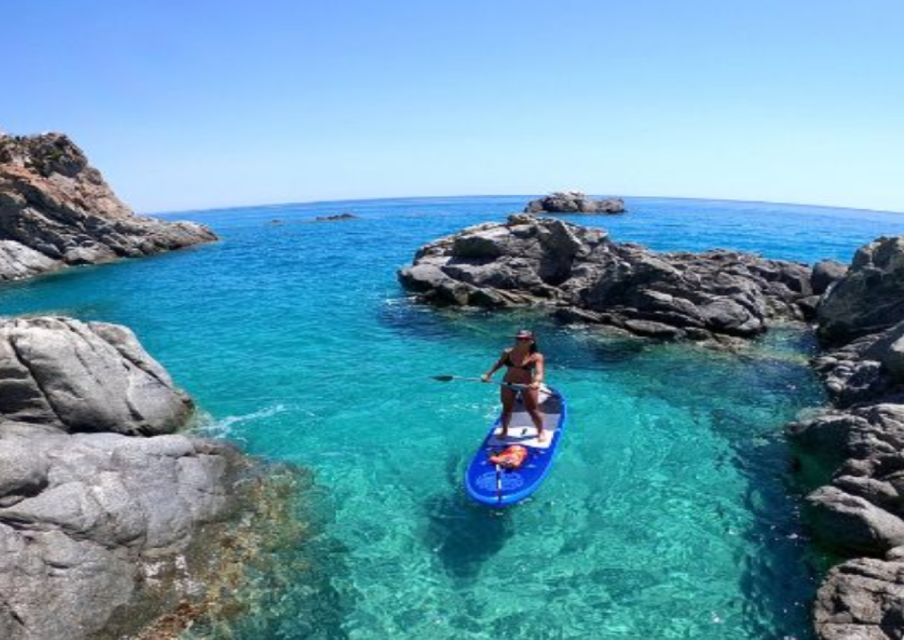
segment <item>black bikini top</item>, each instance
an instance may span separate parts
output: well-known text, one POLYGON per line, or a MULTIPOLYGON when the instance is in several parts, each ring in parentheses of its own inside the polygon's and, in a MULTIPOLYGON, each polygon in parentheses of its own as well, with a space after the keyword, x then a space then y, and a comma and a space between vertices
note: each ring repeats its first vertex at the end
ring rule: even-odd
POLYGON ((504 365, 510 368, 520 369, 526 371, 532 372, 536 365, 535 362, 531 361, 526 364, 519 365, 515 365, 512 360, 510 353, 507 353, 504 365))

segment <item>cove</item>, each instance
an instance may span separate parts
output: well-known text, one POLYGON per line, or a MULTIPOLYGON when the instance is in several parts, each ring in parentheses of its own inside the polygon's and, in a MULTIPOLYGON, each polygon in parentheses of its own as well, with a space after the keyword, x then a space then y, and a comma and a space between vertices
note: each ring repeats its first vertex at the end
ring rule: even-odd
MULTIPOLYGON (((774 331, 740 355, 628 339, 562 327, 534 315, 443 312, 410 303, 396 283, 394 274, 420 244, 470 224, 503 218, 527 200, 519 198, 410 199, 280 206, 178 214, 211 225, 223 239, 222 243, 138 261, 74 270, 2 289, 2 313, 55 313, 128 324, 205 411, 202 429, 237 441, 251 453, 311 468, 314 484, 302 497, 315 535, 306 549, 286 553, 281 593, 198 637, 280 638, 483 637, 547 638, 717 638, 810 637, 808 608, 821 566, 799 527, 797 497, 781 426, 802 408, 822 403, 821 389, 805 363, 813 345, 805 331, 774 331), (568 393, 572 421, 560 461, 535 500, 501 515, 469 504, 460 487, 463 466, 496 410, 496 394, 483 385, 438 385, 431 374, 482 372, 518 326, 533 326, 550 363, 549 380, 568 393), (312 218, 348 211, 360 219, 312 224, 312 218)), ((628 215, 580 217, 580 224, 604 226, 619 241, 635 240, 659 250, 726 247, 810 262, 826 256, 847 261, 857 246, 881 234, 904 233, 904 219, 891 214, 750 203, 628 198, 628 215)))

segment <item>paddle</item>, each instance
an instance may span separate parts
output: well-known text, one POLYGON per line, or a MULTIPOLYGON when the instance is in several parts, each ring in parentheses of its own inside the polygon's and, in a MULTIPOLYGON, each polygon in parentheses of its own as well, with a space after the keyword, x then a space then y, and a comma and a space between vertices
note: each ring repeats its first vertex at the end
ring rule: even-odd
MULTIPOLYGON (((484 382, 483 378, 448 375, 438 375, 436 376, 431 376, 432 379, 442 382, 459 381, 465 381, 484 382)), ((487 381, 487 382, 512 389, 518 391, 522 391, 529 388, 529 385, 504 382, 499 382, 491 380, 487 381)))

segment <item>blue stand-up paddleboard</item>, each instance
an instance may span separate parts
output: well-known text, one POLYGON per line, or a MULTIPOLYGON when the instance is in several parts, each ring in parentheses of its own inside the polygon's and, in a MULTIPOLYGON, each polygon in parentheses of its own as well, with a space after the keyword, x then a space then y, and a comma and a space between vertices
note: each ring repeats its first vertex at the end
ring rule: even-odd
POLYGON ((501 416, 496 420, 467 469, 465 476, 465 487, 468 494, 476 501, 489 506, 502 507, 516 504, 534 493, 549 473, 567 421, 567 412, 565 399, 558 391, 544 386, 539 392, 540 410, 544 419, 545 438, 542 442, 537 439, 537 430, 525 409, 520 394, 516 402, 506 438, 501 438, 501 416), (492 463, 488 458, 515 444, 526 447, 529 455, 520 467, 508 470, 492 463))

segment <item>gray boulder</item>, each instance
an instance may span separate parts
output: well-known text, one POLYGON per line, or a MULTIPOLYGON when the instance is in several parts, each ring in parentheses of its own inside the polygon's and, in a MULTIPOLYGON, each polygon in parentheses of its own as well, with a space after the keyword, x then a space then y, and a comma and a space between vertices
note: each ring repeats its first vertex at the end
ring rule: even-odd
POLYGON ((50 133, 34 136, 11 136, 0 134, 0 280, 21 279, 70 265, 93 264, 122 258, 143 256, 215 240, 216 236, 207 227, 189 222, 169 222, 135 215, 118 199, 97 170, 89 165, 85 154, 63 134, 50 133))
POLYGON ((817 311, 819 337, 825 344, 842 344, 858 337, 884 330, 904 320, 904 237, 882 237, 860 248, 855 255, 849 270, 825 295, 817 311))
POLYGON ((904 322, 900 322, 878 335, 874 341, 865 348, 862 355, 864 359, 877 361, 881 364, 896 383, 904 383, 904 322))
POLYGON ((50 425, 68 432, 103 431, 131 434, 152 435, 171 432, 184 424, 193 411, 192 401, 174 386, 167 372, 146 353, 130 330, 124 327, 102 323, 84 323, 69 318, 39 317, 0 320, 0 415, 8 419, 50 425))
POLYGON ((55 270, 65 265, 61 261, 50 258, 42 253, 13 240, 0 240, 0 281, 23 279, 55 270))
POLYGON ((541 306, 565 318, 611 325, 637 334, 668 338, 705 339, 720 336, 752 336, 764 332, 771 320, 803 318, 797 302, 811 295, 810 270, 801 264, 763 259, 755 255, 719 250, 702 253, 657 253, 635 244, 613 242, 604 231, 565 223, 560 220, 516 214, 503 223, 488 223, 470 227, 418 249, 413 264, 398 271, 401 283, 425 301, 439 304, 497 307, 541 306))
POLYGON ((823 486, 807 496, 808 517, 815 534, 828 545, 847 553, 883 554, 894 547, 904 544, 904 521, 862 497, 850 494, 836 486, 823 486))
POLYGON ((868 334, 852 340, 842 346, 825 352, 813 359, 813 367, 823 377, 828 391, 837 406, 845 407, 859 404, 878 403, 890 400, 901 401, 904 384, 904 321, 881 331, 868 334))
POLYGON ((872 558, 862 558, 845 562, 831 569, 818 592, 814 606, 814 623, 818 636, 824 640, 900 640, 904 626, 904 562, 883 560, 872 558))
POLYGON ((128 328, 52 316, 0 320, 0 637, 9 640, 42 640, 129 637, 182 602, 204 597, 205 583, 216 569, 209 562, 227 529, 243 526, 247 539, 265 541, 243 521, 251 492, 262 485, 253 478, 249 461, 227 444, 171 433, 184 426, 192 412, 192 402, 174 386, 165 370, 145 352, 128 328))
POLYGON ((785 430, 794 444, 816 463, 823 472, 832 472, 849 459, 865 460, 880 456, 889 455, 904 450, 904 404, 885 403, 844 410, 826 410, 808 419, 791 423, 785 430))
POLYGON ((833 260, 822 260, 814 264, 811 274, 811 283, 814 294, 821 295, 825 293, 831 285, 840 280, 847 274, 848 268, 846 264, 833 260))
POLYGON ((142 597, 142 584, 148 574, 166 567, 172 572, 185 562, 184 556, 200 526, 226 516, 234 499, 230 496, 241 463, 238 454, 225 445, 174 435, 139 438, 110 433, 68 434, 25 423, 0 421, 0 460, 14 463, 0 467, 0 620, 0 636, 9 640, 38 640, 62 638, 87 638, 102 631, 115 611, 142 597))
POLYGON ((555 213, 612 214, 623 213, 625 209, 624 201, 620 198, 609 198, 596 200, 579 191, 562 191, 553 193, 538 199, 529 202, 524 209, 524 213, 555 213))

